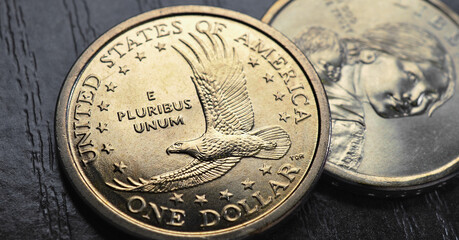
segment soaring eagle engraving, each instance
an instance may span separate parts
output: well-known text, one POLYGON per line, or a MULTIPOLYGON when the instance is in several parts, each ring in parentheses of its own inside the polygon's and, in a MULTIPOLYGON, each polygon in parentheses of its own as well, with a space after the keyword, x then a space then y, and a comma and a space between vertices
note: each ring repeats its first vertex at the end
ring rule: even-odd
POLYGON ((200 185, 214 180, 223 176, 229 171, 244 157, 251 157, 276 160, 282 158, 287 152, 291 145, 290 136, 279 126, 271 126, 254 130, 254 114, 246 86, 246 80, 242 63, 239 60, 234 47, 228 49, 224 40, 217 35, 204 33, 204 40, 189 32, 192 44, 180 38, 182 49, 172 46, 186 61, 191 68, 193 75, 191 79, 195 87, 200 100, 205 118, 206 130, 201 136, 195 139, 184 141, 178 141, 166 149, 167 154, 187 154, 195 158, 191 163, 177 170, 154 176, 147 180, 141 178, 137 181, 127 177, 128 183, 123 182, 115 178, 113 183, 105 183, 116 190, 127 191, 136 191, 158 193, 168 192, 200 185))

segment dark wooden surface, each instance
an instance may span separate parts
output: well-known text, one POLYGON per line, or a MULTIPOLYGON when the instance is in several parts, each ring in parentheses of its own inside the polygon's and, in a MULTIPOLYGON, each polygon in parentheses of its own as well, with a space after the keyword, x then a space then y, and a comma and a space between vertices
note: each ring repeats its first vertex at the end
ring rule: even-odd
MULTIPOLYGON (((68 183, 59 167, 54 136, 54 111, 60 88, 71 65, 90 43, 110 28, 124 20, 143 12, 161 7, 184 4, 197 4, 217 6, 239 11, 260 19, 274 0, 153 1, 101 0, 58 0, 28 1, 0 0, 0 110, 2 114, 0 125, 0 239, 126 239, 130 238, 101 219, 84 204, 68 183)), ((336 188, 321 180, 310 198, 290 217, 265 234, 255 237, 260 239, 459 239, 459 178, 455 178, 449 186, 431 193, 407 199, 392 200, 374 199, 356 195, 336 188)), ((444 1, 458 13, 459 9, 459 0, 444 1)))

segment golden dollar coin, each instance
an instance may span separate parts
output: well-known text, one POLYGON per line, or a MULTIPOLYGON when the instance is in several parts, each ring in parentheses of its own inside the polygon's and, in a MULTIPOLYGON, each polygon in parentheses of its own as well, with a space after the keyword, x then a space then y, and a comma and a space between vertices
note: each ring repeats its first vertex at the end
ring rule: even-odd
POLYGON ((279 221, 298 205, 320 175, 327 150, 329 135, 329 112, 324 90, 317 75, 307 60, 293 44, 272 28, 250 17, 231 11, 207 7, 188 6, 167 8, 146 13, 125 21, 104 34, 85 51, 72 68, 63 86, 57 108, 56 131, 63 166, 73 185, 92 208, 120 228, 134 235, 149 238, 180 239, 197 238, 216 239, 239 238, 261 231, 279 221))
POLYGON ((329 99, 332 121, 332 135, 329 155, 325 169, 328 174, 339 180, 334 182, 365 193, 372 196, 395 197, 418 194, 443 184, 458 174, 459 166, 458 136, 459 130, 457 126, 459 97, 456 91, 459 56, 459 18, 453 11, 437 0, 382 0, 378 1, 364 0, 282 0, 275 3, 262 19, 291 38, 313 63, 323 82, 329 99))

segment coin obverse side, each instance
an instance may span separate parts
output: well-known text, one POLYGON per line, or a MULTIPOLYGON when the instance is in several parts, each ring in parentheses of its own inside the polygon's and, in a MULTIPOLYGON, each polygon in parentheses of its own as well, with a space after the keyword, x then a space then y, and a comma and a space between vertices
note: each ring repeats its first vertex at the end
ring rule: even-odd
POLYGON ((439 1, 405 0, 385 0, 381 1, 359 0, 303 0, 289 1, 283 0, 275 3, 265 15, 262 21, 271 25, 293 40, 314 65, 325 87, 329 100, 332 119, 332 136, 329 154, 325 168, 326 173, 345 183, 352 188, 363 191, 368 194, 387 197, 421 193, 425 190, 442 185, 444 181, 457 175, 459 164, 459 130, 457 126, 459 97, 456 92, 457 74, 459 59, 459 33, 458 16, 439 1))
POLYGON ((184 6, 168 8, 152 11, 127 20, 104 34, 85 51, 72 68, 64 84, 57 108, 56 133, 63 165, 73 185, 94 210, 119 227, 135 235, 148 238, 175 239, 218 239, 239 238, 264 230, 282 219, 298 205, 320 175, 328 146, 330 122, 328 105, 323 87, 312 66, 295 46, 278 32, 257 20, 239 13, 211 7, 184 6))

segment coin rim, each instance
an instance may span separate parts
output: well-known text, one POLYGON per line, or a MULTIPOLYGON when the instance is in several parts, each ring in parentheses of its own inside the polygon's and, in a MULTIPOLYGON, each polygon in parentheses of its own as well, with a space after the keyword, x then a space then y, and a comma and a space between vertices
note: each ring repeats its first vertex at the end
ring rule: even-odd
MULTIPOLYGON (((425 190, 429 190, 442 185, 442 183, 459 175, 459 157, 440 167, 426 173, 411 175, 404 177, 383 177, 370 175, 359 173, 331 164, 326 163, 324 173, 346 184, 354 185, 355 189, 351 187, 352 190, 362 190, 371 196, 394 197, 403 197, 412 193, 420 194, 425 190)), ((262 22, 270 25, 279 13, 289 4, 296 0, 278 0, 271 6, 262 18, 262 22)), ((457 14, 444 3, 438 0, 420 0, 431 5, 443 13, 459 28, 459 15, 457 14)), ((337 185, 340 183, 334 183, 337 185)))
POLYGON ((61 162, 66 175, 77 192, 91 208, 114 225, 133 235, 148 238, 177 239, 188 239, 195 238, 218 239, 238 238, 263 231, 283 219, 301 203, 317 181, 323 168, 328 150, 330 133, 330 115, 325 91, 313 67, 307 59, 295 45, 278 31, 254 18, 237 12, 214 7, 189 5, 169 7, 155 10, 138 15, 127 20, 114 27, 105 33, 90 45, 78 59, 69 72, 61 89, 57 106, 55 120, 55 129, 58 148, 61 158, 61 162), (99 51, 103 47, 113 39, 135 27, 150 21, 171 16, 184 15, 189 14, 219 17, 239 22, 262 33, 273 40, 291 56, 308 78, 317 102, 317 107, 319 116, 318 139, 313 159, 307 172, 291 194, 284 202, 265 214, 249 221, 229 228, 211 231, 199 232, 182 232, 169 230, 143 223, 129 216, 116 208, 90 188, 83 175, 78 171, 78 167, 71 154, 71 149, 69 145, 67 127, 68 108, 75 81, 79 79, 80 75, 88 64, 99 51))

